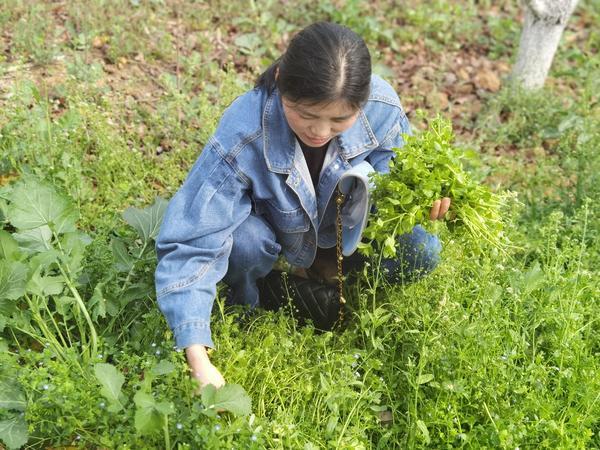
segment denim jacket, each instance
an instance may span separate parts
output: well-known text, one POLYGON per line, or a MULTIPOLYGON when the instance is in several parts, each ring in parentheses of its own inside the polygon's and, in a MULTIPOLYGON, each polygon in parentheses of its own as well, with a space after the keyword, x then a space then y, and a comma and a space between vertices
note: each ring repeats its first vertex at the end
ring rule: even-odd
POLYGON ((314 259, 317 247, 332 247, 335 241, 333 218, 324 211, 342 173, 362 161, 370 163, 376 171, 386 172, 393 153, 391 148, 403 146, 401 134, 410 132, 408 121, 396 93, 388 83, 374 75, 371 84, 370 96, 353 126, 333 139, 335 155, 332 161, 322 169, 316 191, 310 180, 302 175, 303 157, 284 115, 280 96, 277 90, 270 93, 256 88, 237 98, 225 111, 214 134, 209 140, 180 189, 169 202, 156 243, 158 262, 155 277, 158 304, 174 334, 177 346, 183 348, 197 343, 213 347, 209 323, 217 284, 225 276, 232 245, 232 233, 251 213, 263 215, 272 227, 288 263, 301 267, 309 267, 314 259))

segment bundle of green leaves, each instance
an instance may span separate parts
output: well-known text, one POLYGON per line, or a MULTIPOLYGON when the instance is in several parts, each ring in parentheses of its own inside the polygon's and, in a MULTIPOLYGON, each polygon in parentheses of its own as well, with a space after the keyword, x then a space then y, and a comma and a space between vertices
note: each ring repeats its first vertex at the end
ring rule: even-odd
POLYGON ((410 232, 416 224, 427 225, 433 201, 446 197, 452 198, 448 223, 460 226, 453 229, 466 229, 472 238, 473 245, 482 248, 489 244, 501 250, 508 245, 503 230, 502 209, 508 194, 496 194, 488 187, 476 181, 463 164, 473 159, 474 155, 453 145, 454 136, 451 124, 448 120, 438 117, 430 121, 428 129, 416 135, 404 135, 405 145, 401 148, 395 148, 395 157, 390 164, 390 172, 386 174, 373 174, 372 179, 375 187, 372 193, 372 199, 377 211, 372 214, 363 236, 371 243, 361 243, 360 248, 363 253, 371 254, 374 247, 381 250, 384 257, 396 256, 397 235, 410 232))

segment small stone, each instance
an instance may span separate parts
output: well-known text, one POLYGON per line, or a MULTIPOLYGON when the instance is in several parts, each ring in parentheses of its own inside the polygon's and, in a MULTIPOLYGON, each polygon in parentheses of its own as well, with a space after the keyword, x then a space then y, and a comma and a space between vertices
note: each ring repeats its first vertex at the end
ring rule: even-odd
POLYGON ((381 411, 379 414, 379 418, 381 425, 385 426, 389 426, 392 425, 393 421, 393 416, 391 411, 381 411))

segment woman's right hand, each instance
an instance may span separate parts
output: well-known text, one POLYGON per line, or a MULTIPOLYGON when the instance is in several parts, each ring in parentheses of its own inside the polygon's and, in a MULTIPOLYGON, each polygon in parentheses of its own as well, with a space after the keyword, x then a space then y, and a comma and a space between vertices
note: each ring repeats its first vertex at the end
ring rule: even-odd
POLYGON ((198 380, 201 388, 209 384, 211 384, 218 388, 224 385, 225 381, 222 375, 219 371, 210 361, 205 347, 199 343, 186 348, 186 354, 189 365, 192 372, 192 377, 198 380))

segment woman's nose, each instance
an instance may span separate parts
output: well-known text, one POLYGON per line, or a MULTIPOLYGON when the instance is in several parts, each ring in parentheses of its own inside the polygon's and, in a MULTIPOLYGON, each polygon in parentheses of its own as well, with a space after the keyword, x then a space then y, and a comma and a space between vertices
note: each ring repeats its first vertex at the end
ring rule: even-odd
POLYGON ((312 135, 317 138, 324 137, 328 137, 329 133, 329 128, 328 124, 324 123, 320 123, 318 124, 314 124, 309 130, 312 135))

